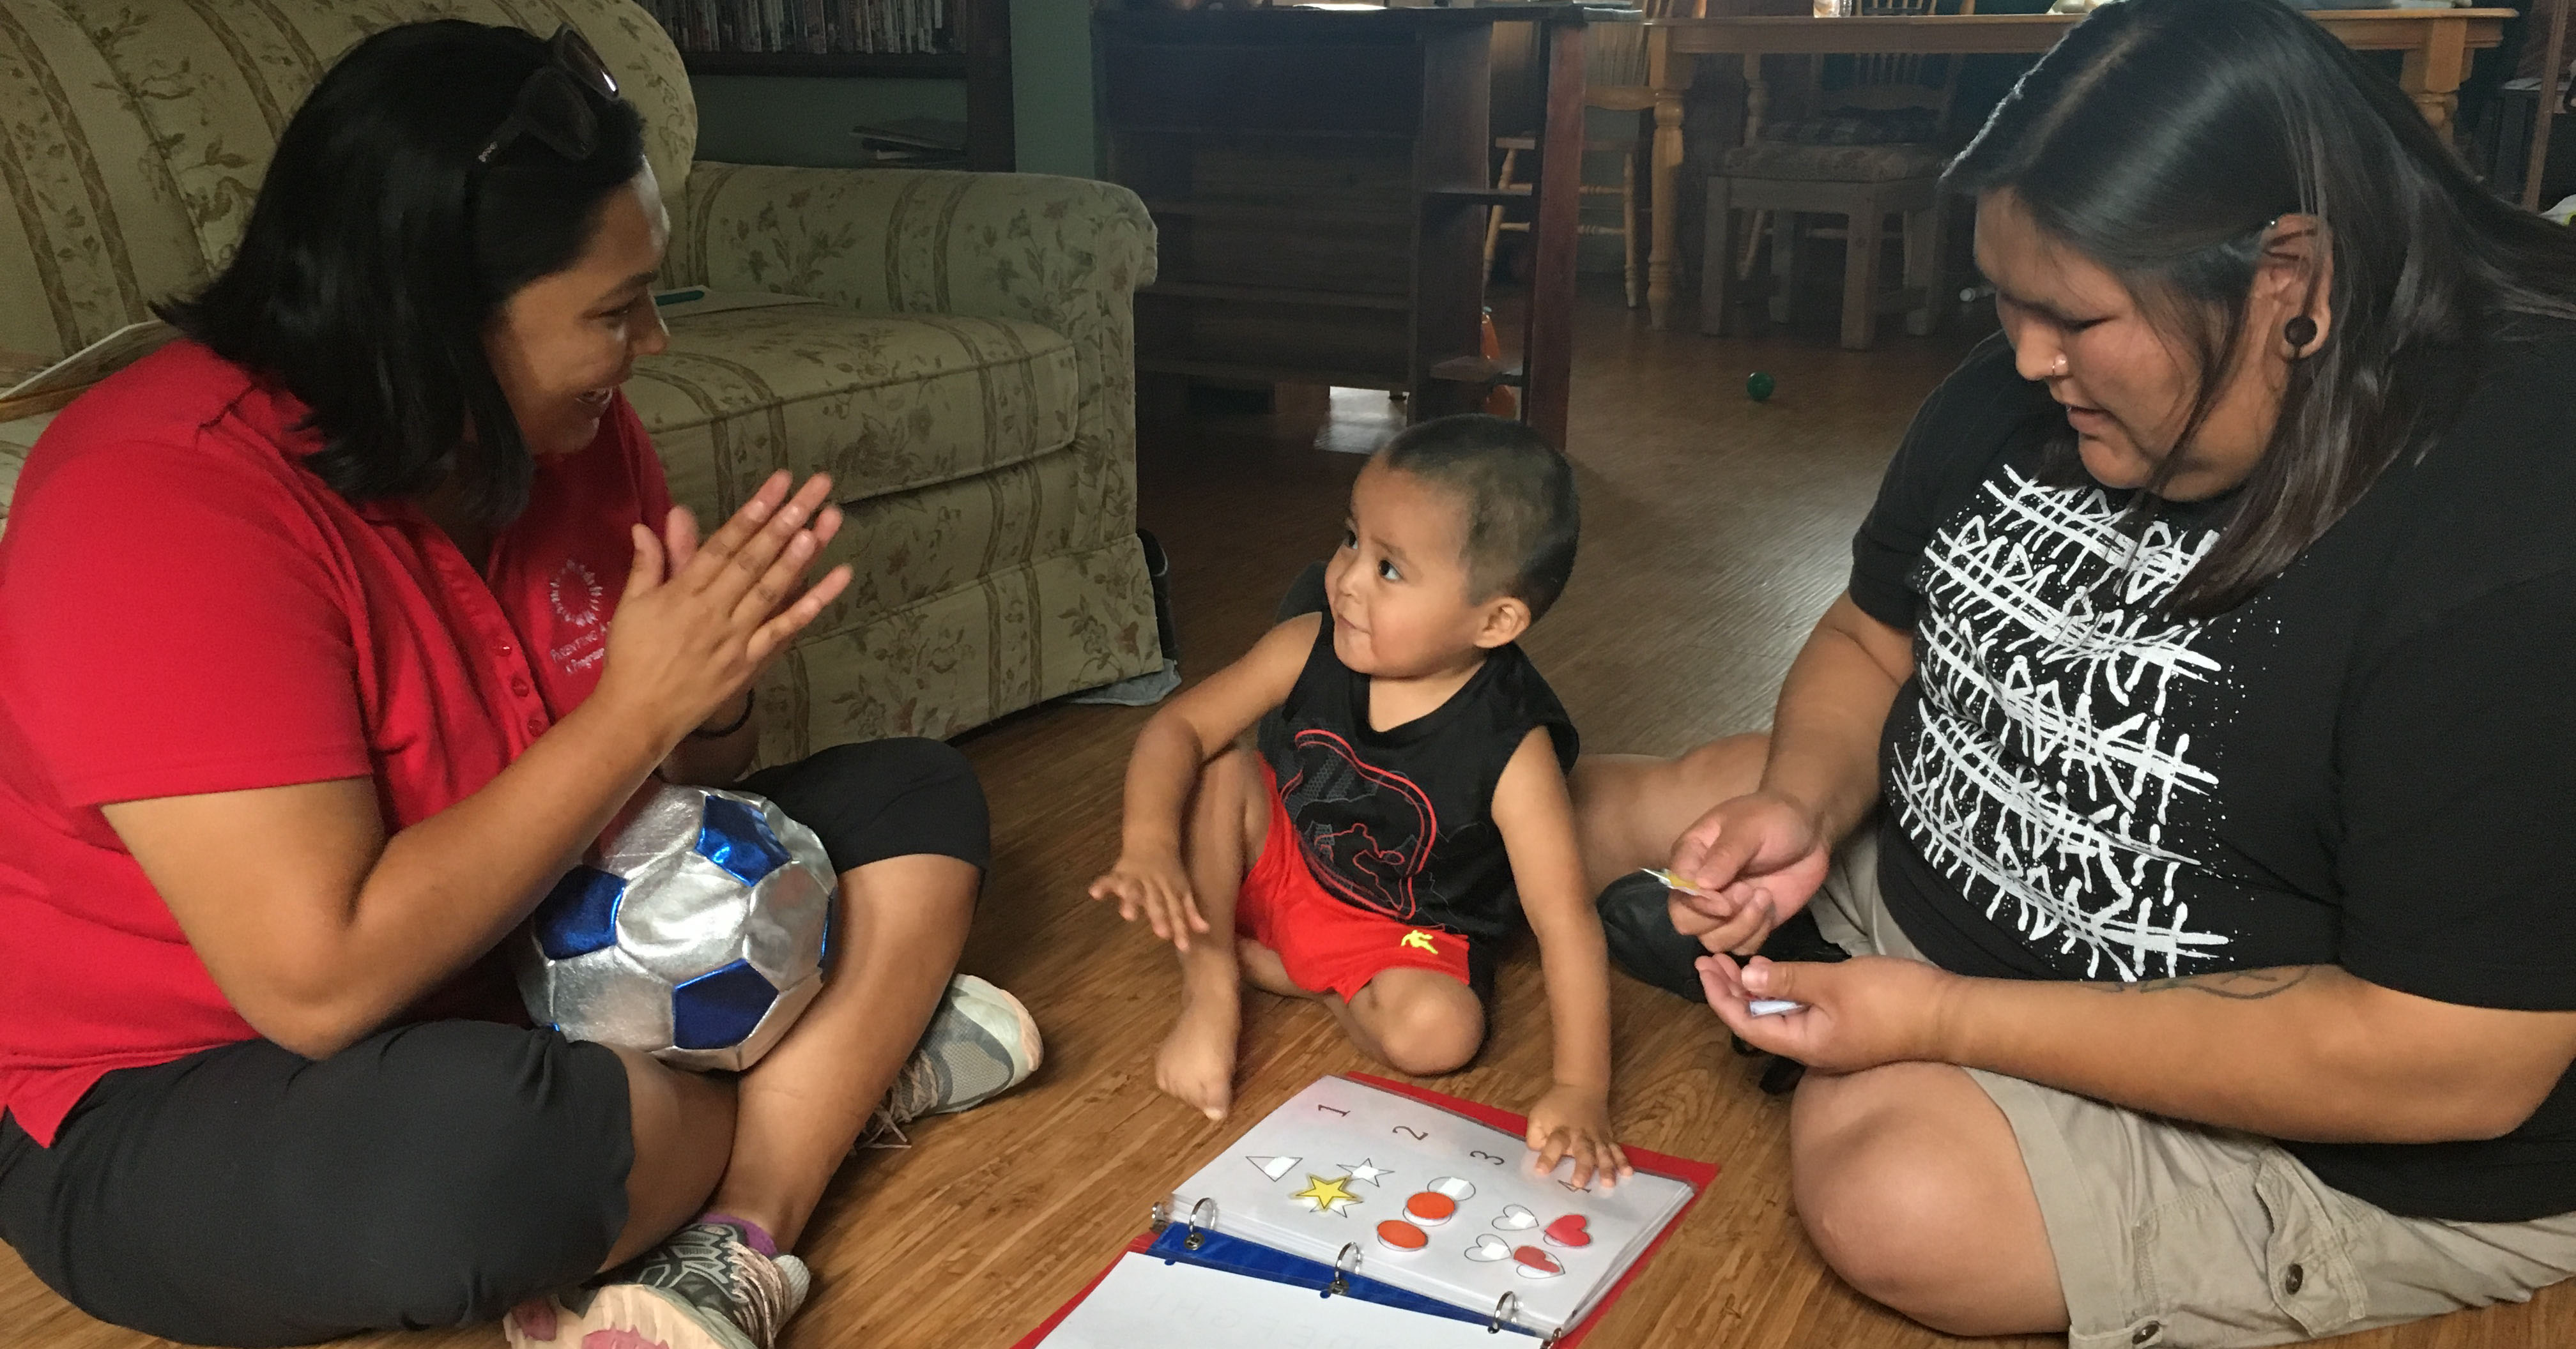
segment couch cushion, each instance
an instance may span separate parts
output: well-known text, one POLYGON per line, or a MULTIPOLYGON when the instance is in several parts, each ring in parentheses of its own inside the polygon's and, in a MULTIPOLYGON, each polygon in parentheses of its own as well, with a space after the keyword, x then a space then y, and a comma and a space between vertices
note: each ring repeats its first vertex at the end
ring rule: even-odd
POLYGON ((850 503, 845 524, 812 569, 818 572, 845 561, 854 569, 850 585, 810 625, 806 635, 814 638, 968 585, 995 571, 1055 556, 1092 550, 1131 534, 1104 500, 1112 487, 1099 450, 1080 444, 972 478, 850 503))
POLYGON ((1718 171, 1723 176, 1836 182, 1884 182, 1939 175, 1950 156, 1940 147, 1928 144, 1811 145, 1768 142, 1730 148, 1721 156, 1718 171))
POLYGON ((1125 678, 1161 665, 1151 595, 1137 536, 1129 533, 1085 552, 1052 556, 990 572, 974 582, 822 635, 809 631, 761 678, 761 763, 788 762, 837 743, 889 735, 947 736, 1040 701, 1125 678))
POLYGON ((669 473, 674 500, 693 508, 709 528, 728 516, 777 468, 833 474, 839 500, 854 501, 965 478, 1058 450, 1074 439, 1080 383, 1075 351, 1064 336, 1031 322, 932 315, 900 317, 867 315, 834 306, 807 304, 685 316, 672 320, 670 350, 639 361, 626 392, 651 432, 669 473))

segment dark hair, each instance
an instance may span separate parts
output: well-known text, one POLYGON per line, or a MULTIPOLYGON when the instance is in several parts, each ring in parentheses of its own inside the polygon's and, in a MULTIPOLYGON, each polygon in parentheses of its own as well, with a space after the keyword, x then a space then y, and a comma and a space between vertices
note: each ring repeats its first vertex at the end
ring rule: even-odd
POLYGON ((1472 590, 1479 599, 1507 593, 1525 602, 1534 620, 1544 615, 1563 591, 1573 569, 1579 534, 1579 502, 1571 465, 1535 429, 1514 420, 1482 414, 1460 414, 1424 422, 1398 433, 1377 455, 1387 468, 1409 473, 1457 493, 1467 515, 1465 554, 1472 590))
POLYGON ((623 100, 599 108, 599 136, 588 158, 569 162, 533 136, 517 137, 485 166, 475 159, 512 110, 523 82, 551 56, 543 40, 518 29, 444 20, 393 27, 361 41, 321 79, 283 131, 234 259, 199 295, 159 307, 164 318, 223 357, 276 382, 306 405, 323 445, 304 462, 351 502, 420 494, 456 473, 467 509, 486 523, 503 523, 523 508, 534 466, 484 348, 485 333, 508 297, 530 282, 570 266, 585 246, 602 203, 644 166, 641 119, 623 100))
MULTIPOLYGON (((2576 317, 2576 235, 2516 209, 2473 180, 2403 92, 2310 20, 2274 0, 2120 0, 2096 10, 2027 73, 1945 175, 1945 186, 1976 195, 2010 189, 2040 230, 2111 271, 2196 365, 2194 401, 2177 448, 2197 435, 2244 344, 2273 338, 2243 328, 2268 225, 2291 212, 2317 216, 2331 254, 2331 325, 2321 346, 2293 362, 2272 437, 2213 546, 2165 603, 2175 616, 2216 615, 2246 600, 2325 533, 2408 445, 2432 430, 2429 405, 2443 395, 2426 356, 2491 340, 2510 316, 2576 317)), ((2135 507, 2143 521, 2182 457, 2169 453, 2135 507)), ((2077 462, 2067 433, 2054 459, 2061 475, 2077 462)))

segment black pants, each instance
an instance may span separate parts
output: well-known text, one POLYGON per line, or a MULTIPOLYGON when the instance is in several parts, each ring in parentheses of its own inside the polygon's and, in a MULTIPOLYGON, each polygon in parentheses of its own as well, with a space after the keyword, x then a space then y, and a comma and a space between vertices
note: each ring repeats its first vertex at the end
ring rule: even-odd
MULTIPOLYGON (((320 1062, 260 1040, 233 1044, 164 1064, 107 1073, 83 1098, 47 1149, 0 1113, 0 1234, 55 1291, 96 1318, 189 1343, 244 1346, 309 1343, 361 1331, 463 1324, 494 1319, 520 1301, 579 1282, 600 1266, 626 1221, 625 1182, 633 1157, 624 1065, 611 1051, 548 1031, 448 1020, 387 1030, 320 1062)), ((934 852, 986 866, 990 834, 983 795, 962 755, 935 740, 893 740, 838 747, 752 776, 742 784, 818 832, 839 871, 895 856, 934 852)))

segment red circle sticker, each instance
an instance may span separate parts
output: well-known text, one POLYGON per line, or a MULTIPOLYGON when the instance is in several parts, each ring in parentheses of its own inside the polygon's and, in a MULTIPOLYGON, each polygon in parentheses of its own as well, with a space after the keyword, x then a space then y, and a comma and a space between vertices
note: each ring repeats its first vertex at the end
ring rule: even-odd
POLYGON ((1411 1223, 1400 1220, 1387 1220, 1378 1224, 1376 1230, 1379 1240, 1387 1246, 1403 1251, 1417 1251, 1427 1246, 1429 1238, 1422 1230, 1411 1223))
POLYGON ((1444 1222, 1456 1214, 1457 1207, 1456 1202, 1445 1195, 1426 1191, 1411 1195, 1406 1204, 1406 1211, 1418 1220, 1436 1223, 1444 1222))

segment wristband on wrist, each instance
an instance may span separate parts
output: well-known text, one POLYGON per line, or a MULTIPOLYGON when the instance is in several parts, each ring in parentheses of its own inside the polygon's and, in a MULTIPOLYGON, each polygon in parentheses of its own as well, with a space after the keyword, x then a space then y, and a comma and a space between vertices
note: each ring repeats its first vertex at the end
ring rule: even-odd
POLYGON ((752 690, 746 689, 744 706, 737 716, 722 726, 710 728, 702 727, 688 732, 691 739, 720 740, 739 732, 748 722, 756 706, 756 697, 752 690))

